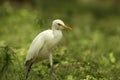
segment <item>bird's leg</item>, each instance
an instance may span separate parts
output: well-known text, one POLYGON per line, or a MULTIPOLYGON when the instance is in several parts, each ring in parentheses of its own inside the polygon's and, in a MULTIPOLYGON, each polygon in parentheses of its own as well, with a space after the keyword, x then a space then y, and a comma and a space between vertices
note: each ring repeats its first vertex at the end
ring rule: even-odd
POLYGON ((53 66, 52 54, 51 52, 50 57, 50 61, 51 73, 54 73, 53 66))
POLYGON ((50 55, 50 60, 51 72, 52 76, 55 77, 55 80, 58 80, 56 75, 55 74, 54 70, 53 65, 52 53, 50 55))
POLYGON ((50 54, 50 66, 52 66, 53 65, 52 54, 51 52, 50 54))

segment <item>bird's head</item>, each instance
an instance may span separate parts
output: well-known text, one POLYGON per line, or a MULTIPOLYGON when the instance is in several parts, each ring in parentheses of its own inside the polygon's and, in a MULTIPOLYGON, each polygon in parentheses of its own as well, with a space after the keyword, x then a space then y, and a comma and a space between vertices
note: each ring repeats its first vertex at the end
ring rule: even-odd
POLYGON ((53 21, 52 25, 52 29, 61 30, 61 29, 65 29, 72 30, 72 28, 65 25, 63 21, 59 19, 57 19, 53 21))

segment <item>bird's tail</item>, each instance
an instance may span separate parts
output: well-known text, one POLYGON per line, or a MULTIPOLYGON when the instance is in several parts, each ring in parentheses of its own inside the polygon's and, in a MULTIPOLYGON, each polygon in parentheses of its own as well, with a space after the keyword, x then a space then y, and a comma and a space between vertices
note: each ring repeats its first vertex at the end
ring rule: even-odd
POLYGON ((29 73, 31 69, 32 63, 28 64, 26 61, 25 65, 27 69, 25 80, 29 79, 28 78, 29 73))

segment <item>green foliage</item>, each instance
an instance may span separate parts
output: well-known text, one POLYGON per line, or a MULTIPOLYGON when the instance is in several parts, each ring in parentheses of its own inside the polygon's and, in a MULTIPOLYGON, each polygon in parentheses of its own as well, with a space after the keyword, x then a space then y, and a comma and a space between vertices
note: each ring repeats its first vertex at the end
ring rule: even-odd
POLYGON ((116 59, 112 51, 109 55, 109 58, 111 63, 115 63, 116 61, 116 59))
MULTIPOLYGON (((0 7, 0 80, 25 80, 26 69, 24 66, 25 57, 28 49, 34 37, 40 32, 51 27, 51 21, 54 19, 59 18, 63 20, 67 25, 72 27, 74 29, 71 31, 63 30, 64 35, 62 40, 59 45, 55 48, 53 53, 55 53, 53 56, 55 72, 58 80, 120 80, 120 41, 120 13, 119 9, 118 0, 106 0, 103 2, 99 0, 90 0, 92 1, 86 0, 62 0, 58 2, 57 0, 52 0, 54 4, 51 4, 51 0, 46 2, 46 0, 32 0, 28 1, 24 0, 12 2, 11 0, 2 0, 0 7)), ((49 63, 48 59, 33 66, 29 76, 28 80, 54 80, 54 77, 51 76, 49 63)))

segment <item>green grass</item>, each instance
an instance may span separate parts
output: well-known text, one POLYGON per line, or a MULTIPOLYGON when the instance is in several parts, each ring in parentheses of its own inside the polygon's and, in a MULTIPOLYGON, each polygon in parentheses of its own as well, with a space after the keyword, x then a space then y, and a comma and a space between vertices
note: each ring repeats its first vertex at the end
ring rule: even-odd
MULTIPOLYGON (((59 45, 55 48, 53 57, 54 61, 54 68, 58 79, 61 80, 119 80, 120 78, 120 45, 120 18, 118 15, 114 15, 108 16, 104 18, 96 19, 94 15, 90 12, 81 13, 77 12, 76 12, 75 8, 70 8, 71 4, 62 11, 62 16, 61 14, 56 12, 55 13, 49 12, 51 13, 45 13, 41 11, 43 10, 35 9, 35 10, 30 7, 16 8, 12 8, 7 2, 6 5, 10 7, 1 6, 0 17, 1 15, 0 22, 0 80, 25 80, 26 69, 25 68, 24 63, 27 52, 28 49, 32 41, 37 34, 42 31, 51 27, 52 20, 56 18, 61 18, 65 23, 73 28, 73 29, 74 30, 70 31, 63 30, 64 37, 63 38, 59 45), (72 16, 70 18, 69 15, 69 10, 72 16), (54 17, 45 17, 50 15, 54 17)), ((29 76, 28 80, 53 80, 53 79, 50 74, 49 60, 45 60, 33 66, 29 76)))

